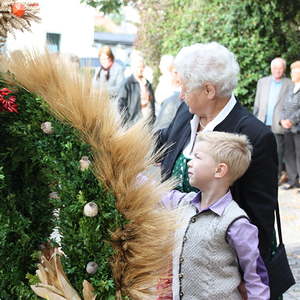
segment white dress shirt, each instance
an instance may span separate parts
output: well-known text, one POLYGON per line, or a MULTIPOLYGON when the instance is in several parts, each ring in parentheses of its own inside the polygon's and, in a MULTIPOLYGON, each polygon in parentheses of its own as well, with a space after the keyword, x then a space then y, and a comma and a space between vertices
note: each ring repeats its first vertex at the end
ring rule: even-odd
MULTIPOLYGON (((236 103, 237 102, 233 93, 229 101, 213 120, 212 120, 203 128, 202 132, 204 132, 213 131, 215 127, 223 121, 229 114, 232 110, 236 103)), ((183 151, 184 156, 187 158, 191 158, 192 153, 196 138, 197 134, 197 130, 199 125, 199 118, 196 114, 194 116, 190 122, 191 130, 191 136, 189 144, 187 145, 183 151)))

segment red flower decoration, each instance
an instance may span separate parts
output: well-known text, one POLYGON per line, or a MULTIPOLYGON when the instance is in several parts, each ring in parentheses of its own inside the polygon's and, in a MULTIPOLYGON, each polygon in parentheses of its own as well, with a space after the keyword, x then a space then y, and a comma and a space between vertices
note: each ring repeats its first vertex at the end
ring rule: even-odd
POLYGON ((6 96, 12 93, 12 91, 6 88, 4 88, 0 89, 0 91, 1 95, 6 96))
POLYGON ((21 3, 14 3, 16 4, 12 4, 12 12, 15 16, 19 17, 23 17, 25 13, 25 5, 21 3))
POLYGON ((5 111, 18 113, 18 106, 16 102, 16 97, 10 94, 14 93, 10 90, 6 88, 2 88, 1 90, 0 88, 0 111, 5 111))

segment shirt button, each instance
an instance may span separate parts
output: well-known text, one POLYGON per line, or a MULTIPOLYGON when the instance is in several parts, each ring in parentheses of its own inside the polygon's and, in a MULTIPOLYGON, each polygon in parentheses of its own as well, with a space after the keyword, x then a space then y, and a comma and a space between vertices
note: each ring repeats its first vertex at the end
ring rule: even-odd
POLYGON ((181 263, 184 262, 184 258, 182 257, 180 257, 180 261, 181 263))
POLYGON ((183 238, 183 242, 186 242, 187 241, 187 237, 185 235, 183 238))
POLYGON ((195 223, 196 222, 196 218, 194 217, 192 217, 191 220, 192 223, 195 223))
POLYGON ((183 274, 181 273, 178 275, 179 279, 182 279, 183 278, 183 274))
POLYGON ((180 295, 181 298, 182 296, 183 298, 184 294, 181 290, 180 295))

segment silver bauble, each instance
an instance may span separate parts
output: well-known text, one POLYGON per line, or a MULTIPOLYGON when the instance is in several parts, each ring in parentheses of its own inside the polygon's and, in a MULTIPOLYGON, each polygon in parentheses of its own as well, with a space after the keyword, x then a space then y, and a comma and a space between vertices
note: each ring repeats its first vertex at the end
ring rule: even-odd
POLYGON ((91 202, 87 203, 84 207, 84 215, 88 217, 95 217, 98 213, 98 207, 96 203, 94 202, 91 202))
POLYGON ((88 157, 89 156, 84 156, 80 159, 79 163, 80 161, 80 167, 81 171, 83 171, 89 168, 89 166, 91 163, 88 157))
POLYGON ((86 272, 90 274, 94 274, 96 273, 98 268, 98 264, 95 262, 92 261, 88 263, 86 267, 86 272))
POLYGON ((47 134, 52 134, 54 131, 52 125, 52 123, 47 121, 47 122, 42 123, 41 126, 42 131, 47 134))
POLYGON ((50 193, 49 194, 49 198, 52 199, 59 199, 59 195, 58 192, 52 192, 50 193))

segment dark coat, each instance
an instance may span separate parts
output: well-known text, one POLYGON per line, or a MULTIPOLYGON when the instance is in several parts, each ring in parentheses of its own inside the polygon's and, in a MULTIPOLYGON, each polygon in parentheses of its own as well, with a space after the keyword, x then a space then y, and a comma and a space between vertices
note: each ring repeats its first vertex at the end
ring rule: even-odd
MULTIPOLYGON (((259 229, 259 237, 261 254, 265 259, 271 254, 271 244, 274 228, 274 210, 277 203, 277 194, 278 190, 277 181, 277 157, 276 142, 273 133, 260 121, 238 103, 237 102, 230 114, 213 130, 234 133, 241 133, 247 135, 253 146, 253 152, 251 165, 247 171, 231 188, 232 195, 242 209, 244 209, 252 221, 259 229)), ((163 178, 166 179, 170 177, 176 160, 183 150, 189 141, 191 132, 190 127, 190 121, 193 116, 188 110, 187 104, 183 103, 179 108, 175 117, 169 127, 158 132, 158 148, 164 144, 170 146, 167 151, 161 162, 162 172, 163 178)))
MULTIPOLYGON (((132 75, 127 78, 123 84, 123 86, 120 91, 118 98, 118 104, 120 112, 124 112, 124 121, 132 124, 138 121, 142 116, 141 107, 140 86, 138 82, 133 75, 132 75)), ((146 87, 150 95, 151 101, 150 99, 151 107, 151 122, 153 123, 155 120, 155 99, 153 90, 150 82, 146 79, 146 87)))
POLYGON ((294 94, 291 90, 289 97, 286 98, 283 107, 281 116, 281 120, 286 120, 286 119, 290 120, 293 124, 293 126, 289 129, 284 129, 285 134, 286 133, 290 132, 295 133, 300 133, 300 90, 299 90, 295 93, 294 94))
POLYGON ((154 127, 156 130, 168 127, 173 119, 176 113, 179 106, 181 105, 182 101, 179 96, 179 92, 174 92, 171 96, 166 99, 161 103, 160 110, 155 122, 154 127))

